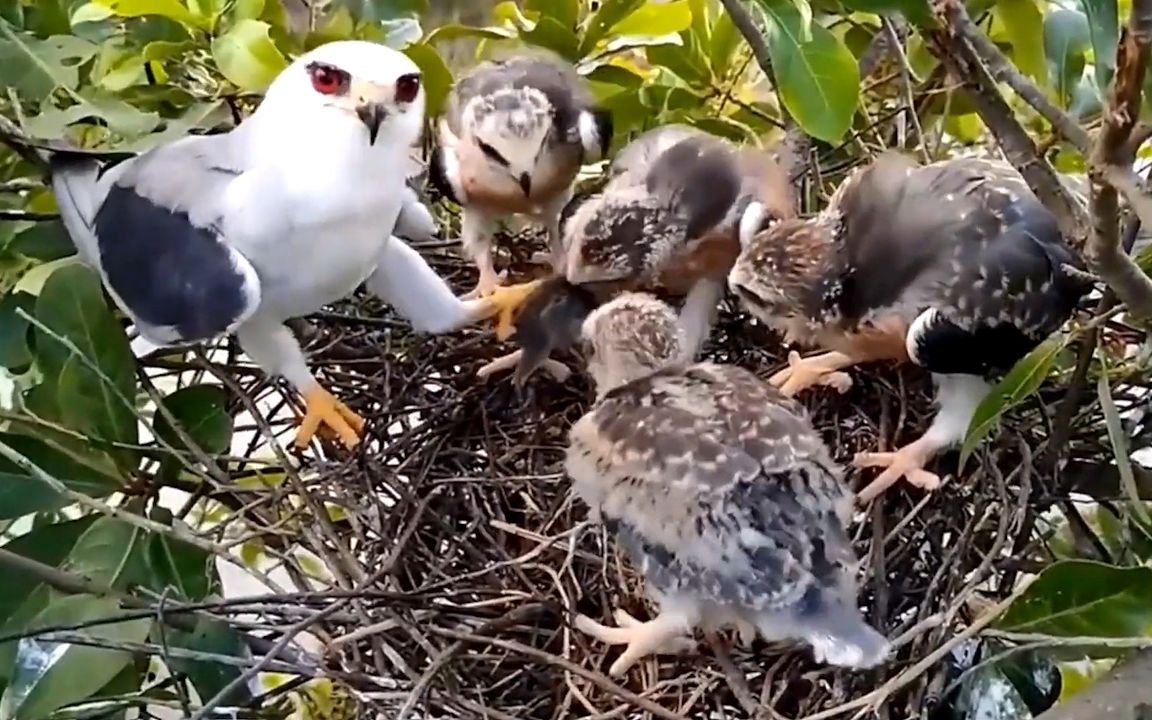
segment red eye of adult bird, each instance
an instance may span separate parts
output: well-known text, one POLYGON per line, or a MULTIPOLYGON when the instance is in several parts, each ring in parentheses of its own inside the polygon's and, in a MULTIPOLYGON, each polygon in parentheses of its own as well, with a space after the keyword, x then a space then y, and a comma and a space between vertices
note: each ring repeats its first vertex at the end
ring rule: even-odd
POLYGON ((413 101, 416 97, 420 88, 420 75, 413 73, 400 76, 396 82, 396 101, 405 103, 413 101))
POLYGON ((318 92, 325 95, 335 94, 345 89, 349 81, 348 73, 333 66, 319 63, 312 63, 307 67, 314 89, 318 92))

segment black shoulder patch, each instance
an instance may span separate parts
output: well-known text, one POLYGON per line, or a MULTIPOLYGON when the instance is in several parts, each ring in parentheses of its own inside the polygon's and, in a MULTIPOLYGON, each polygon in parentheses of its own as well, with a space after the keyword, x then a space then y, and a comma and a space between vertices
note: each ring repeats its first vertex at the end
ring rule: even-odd
POLYGON ((184 339, 189 341, 210 339, 223 332, 245 312, 247 305, 244 289, 245 276, 234 267, 230 249, 220 241, 212 229, 193 226, 185 212, 178 212, 156 205, 125 186, 113 185, 96 217, 95 230, 99 243, 101 265, 111 287, 132 313, 150 325, 174 327, 184 339))
POLYGON ((433 148, 428 165, 428 182, 435 191, 442 197, 447 199, 456 204, 461 204, 447 176, 444 164, 444 149, 438 145, 433 148))
POLYGON ((969 331, 959 326, 938 313, 933 320, 916 339, 916 353, 921 365, 931 372, 939 374, 964 374, 987 377, 1009 370, 1015 363, 1038 345, 1040 341, 1027 335, 1014 325, 1007 323, 992 325, 981 325, 969 331))

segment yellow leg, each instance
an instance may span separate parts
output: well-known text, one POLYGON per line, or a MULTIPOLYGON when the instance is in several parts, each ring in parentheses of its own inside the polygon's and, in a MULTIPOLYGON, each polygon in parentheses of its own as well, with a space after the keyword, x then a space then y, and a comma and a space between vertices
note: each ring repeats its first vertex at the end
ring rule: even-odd
POLYGON ((512 335, 514 328, 513 324, 517 313, 526 300, 533 294, 540 283, 539 279, 525 283, 514 285, 496 287, 486 299, 492 304, 492 314, 497 317, 496 328, 497 339, 505 340, 512 335))
POLYGON ((365 425, 365 421, 325 389, 317 385, 315 389, 305 393, 306 413, 301 421, 295 440, 295 445, 299 448, 306 447, 322 425, 332 429, 347 448, 355 447, 360 441, 360 437, 365 425))
POLYGON ((851 377, 840 370, 854 365, 854 359, 840 352, 828 352, 813 356, 802 358, 796 351, 791 351, 788 358, 789 366, 771 376, 769 382, 780 389, 783 394, 791 397, 803 390, 815 385, 823 385, 830 386, 843 393, 850 389, 852 382, 851 377))

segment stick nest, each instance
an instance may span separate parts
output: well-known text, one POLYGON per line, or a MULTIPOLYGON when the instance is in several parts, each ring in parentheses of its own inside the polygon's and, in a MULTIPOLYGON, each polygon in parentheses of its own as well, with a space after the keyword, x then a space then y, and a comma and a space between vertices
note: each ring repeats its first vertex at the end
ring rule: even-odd
MULTIPOLYGON (((359 296, 308 319, 308 351, 323 383, 369 421, 365 442, 351 454, 330 444, 300 460, 299 476, 277 493, 256 496, 218 492, 214 497, 238 509, 273 554, 299 544, 321 559, 334 580, 300 602, 315 610, 341 600, 346 606, 307 629, 329 646, 317 665, 350 695, 359 717, 407 718, 740 718, 863 717, 873 705, 886 705, 891 717, 914 717, 932 709, 955 676, 956 635, 1009 590, 1017 569, 1009 555, 1033 553, 1030 493, 1038 479, 1031 458, 1048 431, 1042 411, 1000 431, 969 463, 957 482, 955 452, 937 465, 947 484, 930 497, 899 484, 855 520, 853 531, 863 573, 861 600, 870 621, 899 644, 894 659, 877 671, 857 672, 816 665, 804 647, 763 645, 728 649, 701 638, 697 653, 647 659, 616 684, 605 673, 620 648, 608 648, 571 629, 572 611, 610 621, 617 606, 642 619, 653 616, 637 574, 573 496, 562 469, 567 430, 588 405, 592 390, 576 358, 562 357, 576 372, 562 385, 540 371, 518 392, 505 374, 479 382, 475 370, 512 347, 497 342, 487 326, 441 337, 418 336, 375 299, 359 296)), ((847 464, 856 451, 905 443, 924 430, 932 410, 930 378, 914 369, 871 366, 854 369, 854 387, 843 396, 822 387, 803 396, 837 460, 847 464)), ((781 341, 726 301, 703 356, 743 366, 765 378, 786 361, 781 341)), ((471 286, 476 274, 449 242, 421 250, 460 293, 471 286)), ((512 255, 512 280, 540 274, 525 262, 540 241, 499 241, 512 255)), ((242 388, 249 397, 292 396, 251 372, 242 388)), ((286 420, 271 423, 286 447, 292 428, 286 420)), ((299 621, 300 613, 269 621, 282 629, 299 621)), ((847 477, 856 488, 869 479, 852 470, 847 477)))

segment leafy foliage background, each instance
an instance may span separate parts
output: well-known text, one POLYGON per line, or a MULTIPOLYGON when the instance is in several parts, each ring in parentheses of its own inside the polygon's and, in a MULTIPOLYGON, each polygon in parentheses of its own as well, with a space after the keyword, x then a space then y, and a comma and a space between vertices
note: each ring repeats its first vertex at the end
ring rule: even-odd
MULTIPOLYGON (((602 656, 563 631, 562 612, 608 591, 640 598, 630 572, 567 499, 555 452, 584 388, 547 386, 526 401, 501 388, 472 388, 466 364, 496 351, 476 333, 448 348, 416 339, 368 297, 319 313, 301 328, 330 378, 376 411, 380 433, 366 454, 350 459, 320 447, 312 459, 289 457, 278 448, 292 399, 245 364, 228 341, 139 361, 95 274, 79 264, 34 165, 0 149, 0 565, 0 718, 118 717, 141 711, 199 718, 233 705, 246 715, 340 717, 373 708, 391 718, 425 706, 465 717, 566 717, 594 706, 693 718, 720 707, 749 716, 770 706, 790 717, 858 716, 874 704, 895 717, 1028 718, 1083 689, 1116 660, 1152 643, 1150 475, 1136 460, 1147 445, 1147 336, 1107 294, 1011 372, 977 414, 948 490, 923 501, 886 500, 860 526, 860 552, 874 562, 868 598, 892 634, 904 637, 900 658, 883 678, 825 674, 797 698, 802 655, 737 655, 719 670, 696 669, 694 693, 677 689, 671 669, 623 688, 600 675, 602 656), (464 646, 497 659, 457 662, 464 646), (615 584, 595 567, 608 556, 615 584), (493 587, 525 586, 500 600, 493 587), (904 575, 904 596, 884 590, 904 575), (235 600, 255 583, 260 598, 235 600), (510 627, 519 639, 498 644, 510 627)), ((795 155, 805 209, 814 212, 849 169, 883 147, 907 147, 930 160, 994 147, 977 103, 946 74, 931 36, 933 9, 919 0, 736 0, 758 27, 754 48, 718 0, 532 0, 446 9, 420 0, 325 2, 247 0, 0 0, 0 114, 35 138, 66 137, 85 146, 138 150, 193 132, 215 132, 237 123, 290 58, 328 40, 363 37, 404 49, 424 70, 432 124, 455 75, 491 51, 526 45, 547 47, 575 63, 615 118, 617 148, 639 130, 681 121, 742 142, 780 143, 795 155)), ((964 9, 994 46, 1059 109, 1091 132, 1103 122, 1128 0, 971 0, 964 9)), ((838 451, 915 429, 926 409, 925 387, 880 369, 855 411, 815 401, 838 451)), ((1000 86, 1015 119, 1084 203, 1088 158, 1015 93, 1000 86)), ((767 369, 779 356, 773 340, 727 308, 713 355, 767 369)), ((423 248, 465 288, 467 272, 444 243, 423 248)), ((1152 259, 1134 218, 1124 220, 1130 246, 1146 272, 1152 259)), ((456 222, 451 207, 437 208, 447 228, 456 222)))

